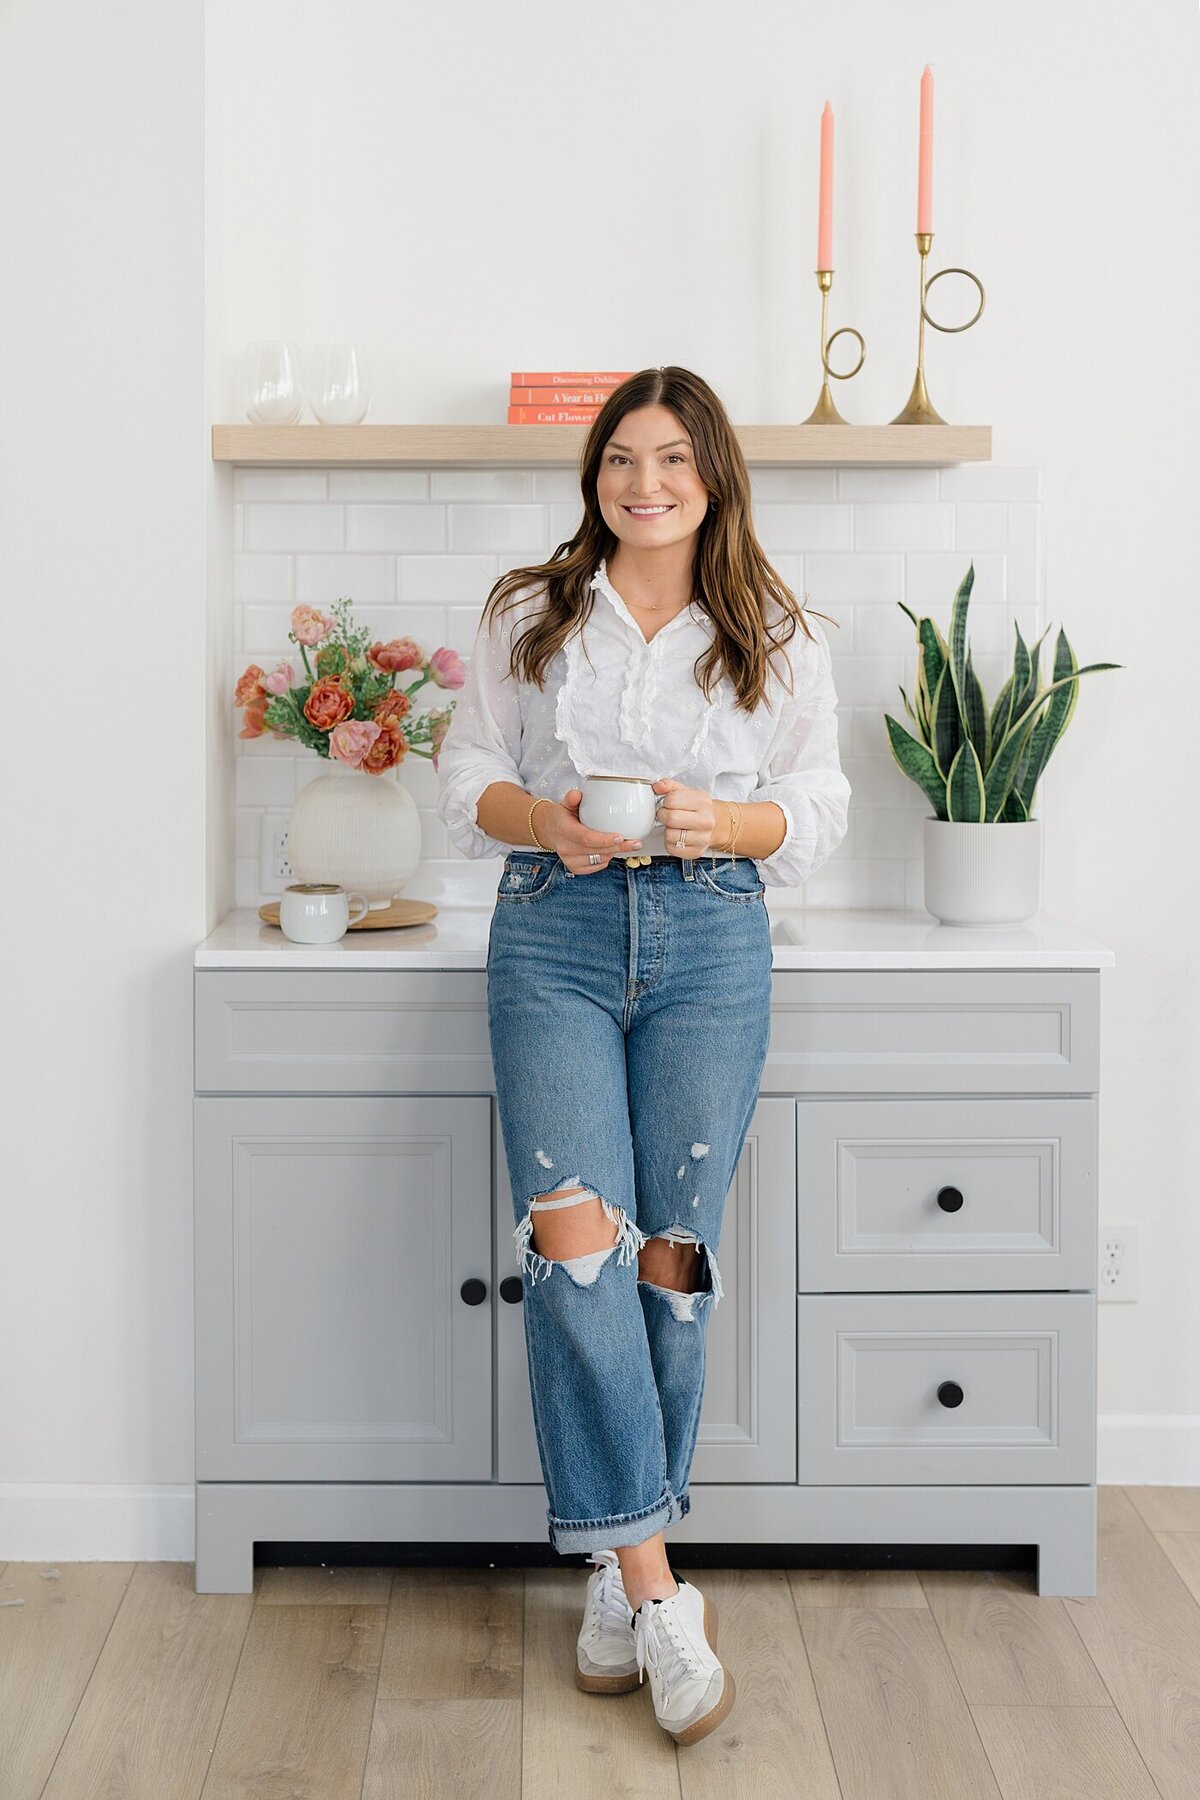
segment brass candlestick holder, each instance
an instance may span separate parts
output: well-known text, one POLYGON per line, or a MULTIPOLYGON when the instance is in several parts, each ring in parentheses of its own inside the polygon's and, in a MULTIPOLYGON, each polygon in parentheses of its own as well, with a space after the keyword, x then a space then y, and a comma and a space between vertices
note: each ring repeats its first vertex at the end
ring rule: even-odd
POLYGON ((865 356, 865 343, 861 334, 854 327, 844 327, 826 337, 828 298, 834 271, 830 269, 815 271, 822 296, 820 330, 821 354, 824 376, 818 403, 803 424, 848 424, 834 403, 829 384, 830 377, 843 380, 852 378, 862 366, 865 356), (857 364, 847 372, 839 373, 830 367, 829 353, 836 337, 844 334, 855 335, 860 345, 860 354, 857 364))
POLYGON ((917 371, 906 407, 889 423, 896 424, 943 424, 947 423, 931 404, 926 387, 924 372, 925 323, 947 334, 964 331, 976 323, 984 308, 985 296, 982 284, 974 274, 965 268, 949 267, 926 279, 926 261, 931 247, 933 234, 918 232, 915 236, 920 258, 920 316, 917 371), (926 303, 929 291, 936 281, 951 273, 959 273, 975 284, 979 292, 979 305, 971 318, 959 326, 943 326, 928 313, 926 303))

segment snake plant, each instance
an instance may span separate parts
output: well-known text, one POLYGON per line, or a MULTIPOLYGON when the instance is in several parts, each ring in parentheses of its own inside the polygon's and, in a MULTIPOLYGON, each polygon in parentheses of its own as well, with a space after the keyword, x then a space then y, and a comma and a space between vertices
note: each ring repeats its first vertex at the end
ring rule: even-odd
POLYGON ((1039 654, 1045 634, 1027 648, 1017 621, 1013 669, 989 710, 966 643, 967 611, 975 574, 972 561, 952 604, 949 646, 931 617, 918 618, 902 601, 898 603, 917 628, 916 709, 900 686, 905 708, 919 735, 915 736, 889 714, 885 716, 892 753, 900 769, 926 793, 939 820, 957 822, 1029 822, 1036 786, 1075 709, 1080 675, 1124 665, 1102 662, 1079 668, 1063 629, 1058 630, 1052 679, 1043 687, 1039 682, 1039 654))

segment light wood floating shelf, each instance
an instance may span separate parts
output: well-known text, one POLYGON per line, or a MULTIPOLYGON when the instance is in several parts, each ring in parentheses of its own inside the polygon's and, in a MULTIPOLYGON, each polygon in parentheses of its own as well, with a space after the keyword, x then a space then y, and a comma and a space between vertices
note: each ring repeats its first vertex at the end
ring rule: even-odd
MULTIPOLYGON (((577 465, 588 427, 490 424, 361 424, 357 426, 217 424, 212 426, 213 461, 260 466, 333 465, 405 467, 504 465, 577 465)), ((991 459, 991 426, 817 425, 735 426, 742 450, 748 464, 881 464, 934 466, 991 459)))

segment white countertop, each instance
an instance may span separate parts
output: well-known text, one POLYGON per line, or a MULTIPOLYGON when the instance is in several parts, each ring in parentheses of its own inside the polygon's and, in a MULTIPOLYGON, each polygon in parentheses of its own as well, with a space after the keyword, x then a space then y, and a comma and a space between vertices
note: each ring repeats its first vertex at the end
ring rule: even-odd
MULTIPOLYGON (((1023 925, 1009 928, 944 926, 923 910, 808 908, 772 913, 773 965, 774 969, 1095 969, 1114 965, 1113 951, 1055 916, 1039 912, 1023 925)), ((231 911, 194 952, 196 969, 485 969, 492 905, 442 905, 436 917, 421 925, 383 930, 353 930, 332 946, 303 946, 292 943, 249 908, 231 911)))

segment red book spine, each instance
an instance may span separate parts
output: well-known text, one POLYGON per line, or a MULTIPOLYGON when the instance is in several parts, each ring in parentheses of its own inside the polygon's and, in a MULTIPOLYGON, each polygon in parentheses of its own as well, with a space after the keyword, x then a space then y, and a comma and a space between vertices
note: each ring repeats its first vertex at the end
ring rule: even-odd
POLYGON ((507 410, 507 424, 554 425, 586 425, 591 423, 601 411, 599 407, 566 407, 510 405, 507 410))
POLYGON ((623 383, 633 371, 619 372, 603 372, 575 370, 552 372, 539 371, 531 372, 512 372, 511 382, 514 387, 576 387, 581 386, 610 389, 623 383))
POLYGON ((614 389, 539 387, 514 387, 510 389, 509 404, 520 405, 581 407, 602 406, 614 389))

